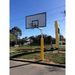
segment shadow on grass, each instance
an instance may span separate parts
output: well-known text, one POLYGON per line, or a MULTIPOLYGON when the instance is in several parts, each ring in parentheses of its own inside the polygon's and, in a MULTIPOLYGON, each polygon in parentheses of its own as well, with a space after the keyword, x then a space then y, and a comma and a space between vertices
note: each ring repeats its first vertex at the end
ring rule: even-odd
MULTIPOLYGON (((33 51, 35 52, 30 52, 18 54, 10 57, 13 58, 18 58, 16 57, 26 55, 30 54, 42 52, 40 51, 33 51)), ((56 49, 51 49, 49 50, 45 49, 44 52, 48 52, 49 51, 53 52, 54 50, 58 50, 56 49)), ((15 53, 15 52, 14 51, 14 53, 15 53)), ((10 54, 11 54, 11 53, 10 52, 10 54)))
MULTIPOLYGON (((23 53, 12 56, 11 57, 11 58, 15 58, 19 56, 31 54, 36 53, 42 52, 40 51, 35 51, 33 52, 23 53)), ((54 50, 44 50, 44 52, 52 51, 54 50)), ((15 52, 14 51, 14 53, 15 53, 15 52)), ((11 53, 10 52, 10 54, 11 54, 11 53)))

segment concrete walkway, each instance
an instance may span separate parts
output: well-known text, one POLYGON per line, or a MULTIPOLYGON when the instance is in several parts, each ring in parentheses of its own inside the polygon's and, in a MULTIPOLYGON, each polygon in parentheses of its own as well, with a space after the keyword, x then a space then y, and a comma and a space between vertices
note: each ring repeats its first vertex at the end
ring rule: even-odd
POLYGON ((12 61, 10 61, 10 75, 65 75, 65 68, 63 68, 52 66, 42 65, 38 64, 34 64, 26 62, 12 61))

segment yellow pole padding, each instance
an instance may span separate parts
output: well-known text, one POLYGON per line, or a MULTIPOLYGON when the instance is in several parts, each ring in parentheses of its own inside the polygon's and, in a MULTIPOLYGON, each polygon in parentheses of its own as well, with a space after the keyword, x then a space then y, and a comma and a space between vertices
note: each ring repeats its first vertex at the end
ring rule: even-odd
POLYGON ((44 40, 45 39, 41 38, 41 60, 44 60, 44 40))
POLYGON ((55 28, 56 40, 56 48, 59 48, 59 41, 58 30, 58 21, 55 21, 55 28))

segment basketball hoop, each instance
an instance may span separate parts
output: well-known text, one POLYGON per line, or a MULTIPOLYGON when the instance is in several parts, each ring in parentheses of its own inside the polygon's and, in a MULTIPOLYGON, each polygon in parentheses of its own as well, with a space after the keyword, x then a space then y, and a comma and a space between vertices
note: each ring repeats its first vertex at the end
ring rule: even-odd
POLYGON ((35 23, 31 23, 29 24, 31 27, 31 29, 37 28, 36 24, 35 23))
POLYGON ((41 60, 44 60, 44 44, 43 33, 43 29, 39 27, 46 27, 46 12, 42 12, 44 13, 39 13, 34 15, 26 16, 26 29, 31 29, 38 28, 41 32, 41 60))

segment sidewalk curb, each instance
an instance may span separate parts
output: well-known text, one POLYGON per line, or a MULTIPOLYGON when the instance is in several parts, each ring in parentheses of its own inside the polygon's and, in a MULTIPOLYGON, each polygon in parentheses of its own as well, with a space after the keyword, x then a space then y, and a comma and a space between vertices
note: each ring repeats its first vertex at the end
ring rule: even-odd
POLYGON ((58 64, 45 63, 41 61, 33 61, 26 59, 13 58, 10 58, 10 60, 16 61, 27 62, 37 64, 45 65, 58 67, 65 68, 65 65, 61 64, 62 65, 58 64))

